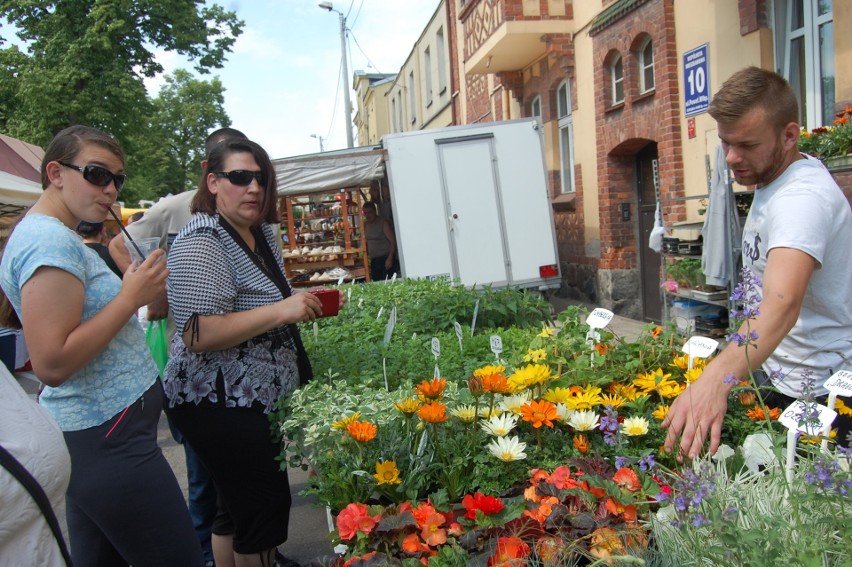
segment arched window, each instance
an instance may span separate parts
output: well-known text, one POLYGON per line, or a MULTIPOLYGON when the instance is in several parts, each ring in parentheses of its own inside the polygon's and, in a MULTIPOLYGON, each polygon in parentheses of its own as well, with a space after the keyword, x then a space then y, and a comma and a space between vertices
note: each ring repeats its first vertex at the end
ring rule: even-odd
POLYGON ((639 76, 639 90, 640 94, 645 94, 655 89, 654 64, 654 57, 653 42, 649 36, 640 46, 637 53, 639 76))
POLYGON ((616 54, 612 59, 609 68, 610 84, 611 88, 610 99, 611 106, 615 106, 624 102, 624 76, 623 59, 620 54, 616 54))
POLYGON ((541 97, 537 96, 533 98, 530 107, 530 116, 537 119, 540 124, 542 120, 542 114, 541 97))
POLYGON ((573 143, 573 123, 571 103, 570 83, 567 79, 558 86, 556 93, 556 101, 559 135, 561 187, 561 193, 570 193, 575 191, 573 143))

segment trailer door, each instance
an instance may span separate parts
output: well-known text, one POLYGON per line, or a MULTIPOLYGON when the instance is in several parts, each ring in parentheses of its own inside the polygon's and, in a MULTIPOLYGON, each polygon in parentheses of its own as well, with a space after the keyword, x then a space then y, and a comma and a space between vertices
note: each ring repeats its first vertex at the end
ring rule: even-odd
POLYGON ((493 135, 491 133, 437 141, 442 185, 448 227, 453 275, 466 285, 475 285, 487 282, 499 287, 511 282, 511 273, 504 238, 503 213, 496 164, 493 135))

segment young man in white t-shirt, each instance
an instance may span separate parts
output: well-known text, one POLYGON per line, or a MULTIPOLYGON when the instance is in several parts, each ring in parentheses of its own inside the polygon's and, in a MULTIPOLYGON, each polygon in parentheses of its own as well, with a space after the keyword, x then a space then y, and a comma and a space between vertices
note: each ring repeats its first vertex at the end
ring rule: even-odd
MULTIPOLYGON (((752 371, 759 379, 766 376, 776 391, 770 394, 770 405, 788 404, 802 395, 806 376, 813 378, 815 396, 825 395, 824 383, 834 371, 852 369, 852 215, 847 199, 820 161, 800 154, 797 147, 799 134, 797 97, 788 83, 777 74, 751 66, 732 75, 713 98, 709 112, 716 122, 728 165, 739 185, 755 186, 755 197, 743 232, 743 262, 762 283, 759 313, 738 331, 758 337, 746 348, 731 345, 712 361, 694 384, 676 399, 662 425, 668 428, 664 449, 671 452, 677 443, 679 457, 697 458, 709 433, 711 454, 717 450, 729 391, 752 371)), ((848 446, 849 417, 839 416, 833 424, 838 430, 837 443, 848 446)))

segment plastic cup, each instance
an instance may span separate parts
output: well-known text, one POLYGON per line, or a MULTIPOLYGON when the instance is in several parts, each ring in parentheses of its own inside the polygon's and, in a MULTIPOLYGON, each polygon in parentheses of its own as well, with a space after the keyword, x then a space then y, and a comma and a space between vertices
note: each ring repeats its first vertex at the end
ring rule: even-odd
POLYGON ((125 238, 125 245, 130 255, 131 262, 143 262, 146 257, 155 250, 159 248, 160 239, 157 237, 148 237, 144 238, 134 239, 132 243, 125 238), (141 251, 143 256, 138 253, 141 251))
POLYGON ((318 289, 309 290, 309 292, 317 297, 320 301, 322 305, 322 317, 335 316, 339 313, 339 290, 332 288, 320 288, 318 289))

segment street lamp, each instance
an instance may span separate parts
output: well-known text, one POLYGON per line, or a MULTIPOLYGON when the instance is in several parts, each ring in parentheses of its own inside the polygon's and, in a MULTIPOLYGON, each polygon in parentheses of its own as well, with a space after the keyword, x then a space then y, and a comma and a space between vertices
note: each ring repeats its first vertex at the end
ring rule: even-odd
POLYGON ((311 134, 310 137, 317 139, 319 143, 320 151, 320 152, 324 152, 324 146, 325 138, 320 135, 316 134, 311 134))
POLYGON ((336 12, 339 16, 342 59, 342 70, 343 78, 342 82, 344 98, 347 142, 347 147, 352 149, 353 145, 352 116, 352 110, 349 89, 348 62, 346 40, 346 20, 343 13, 333 8, 332 2, 326 1, 322 1, 318 3, 319 7, 330 12, 336 12))

